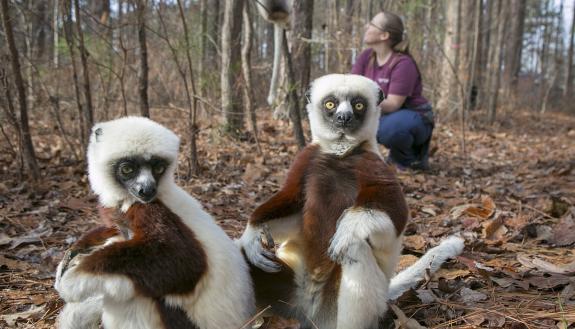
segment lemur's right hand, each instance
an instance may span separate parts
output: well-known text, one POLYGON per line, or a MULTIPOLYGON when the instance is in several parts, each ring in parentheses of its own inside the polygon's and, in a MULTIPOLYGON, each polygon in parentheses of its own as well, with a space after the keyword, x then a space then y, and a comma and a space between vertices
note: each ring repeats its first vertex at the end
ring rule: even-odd
POLYGON ((242 236, 238 241, 239 244, 243 249, 248 260, 251 263, 264 271, 272 273, 274 272, 278 272, 282 269, 282 265, 278 262, 275 253, 264 248, 262 238, 263 228, 254 228, 248 225, 242 236))

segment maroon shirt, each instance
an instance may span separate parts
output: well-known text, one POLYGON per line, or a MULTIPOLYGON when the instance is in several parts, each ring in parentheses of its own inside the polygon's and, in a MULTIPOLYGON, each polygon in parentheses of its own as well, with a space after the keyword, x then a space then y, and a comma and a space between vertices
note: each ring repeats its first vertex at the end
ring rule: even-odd
POLYGON ((415 62, 410 56, 399 53, 393 53, 389 60, 381 66, 377 65, 375 57, 372 57, 373 50, 370 48, 363 51, 357 58, 355 63, 352 68, 352 73, 365 76, 378 83, 385 95, 392 95, 407 96, 406 100, 401 108, 413 108, 428 103, 428 100, 422 96, 422 83, 421 76, 418 70, 415 62))

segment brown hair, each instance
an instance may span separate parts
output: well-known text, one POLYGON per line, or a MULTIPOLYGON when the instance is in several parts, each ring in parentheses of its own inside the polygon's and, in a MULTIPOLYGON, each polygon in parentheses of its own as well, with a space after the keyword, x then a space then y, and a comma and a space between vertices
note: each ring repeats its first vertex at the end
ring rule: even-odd
POLYGON ((393 50, 407 55, 411 55, 409 51, 409 42, 405 33, 404 26, 401 18, 397 15, 393 13, 386 11, 382 11, 385 19, 384 26, 382 26, 382 29, 389 33, 390 37, 391 45, 393 50))

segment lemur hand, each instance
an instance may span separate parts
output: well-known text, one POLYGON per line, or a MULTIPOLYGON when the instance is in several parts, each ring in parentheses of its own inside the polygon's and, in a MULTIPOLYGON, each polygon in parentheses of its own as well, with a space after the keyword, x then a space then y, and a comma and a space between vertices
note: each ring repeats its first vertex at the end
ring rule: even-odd
POLYGON ((262 234, 265 231, 261 228, 254 228, 248 225, 242 236, 238 241, 239 245, 242 247, 249 262, 261 269, 267 272, 277 272, 282 269, 282 265, 278 263, 275 253, 272 252, 264 248, 262 241, 262 234))

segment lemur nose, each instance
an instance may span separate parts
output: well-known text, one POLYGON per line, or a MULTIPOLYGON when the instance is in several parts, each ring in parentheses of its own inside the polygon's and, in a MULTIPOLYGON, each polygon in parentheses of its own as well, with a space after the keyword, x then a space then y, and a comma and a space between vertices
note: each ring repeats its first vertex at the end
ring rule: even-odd
POLYGON ((344 124, 350 122, 352 118, 352 113, 348 112, 342 112, 344 113, 339 113, 336 118, 338 122, 338 123, 342 123, 344 124))
POLYGON ((138 191, 138 195, 143 198, 147 199, 152 197, 155 196, 156 192, 156 187, 154 186, 142 186, 138 191))

